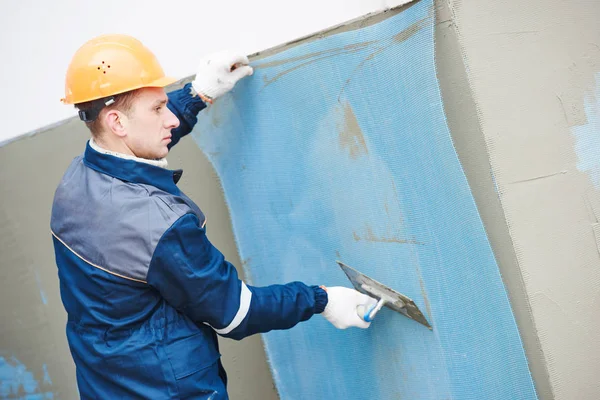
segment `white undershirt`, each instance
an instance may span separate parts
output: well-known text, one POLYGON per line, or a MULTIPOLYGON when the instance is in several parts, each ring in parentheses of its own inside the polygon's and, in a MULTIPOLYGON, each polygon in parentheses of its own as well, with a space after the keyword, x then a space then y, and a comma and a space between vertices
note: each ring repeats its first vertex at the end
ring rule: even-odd
POLYGON ((89 142, 91 148, 100 153, 114 156, 120 158, 148 164, 151 165, 163 168, 168 168, 168 163, 166 158, 152 160, 124 154, 104 149, 95 142, 92 137, 89 142))

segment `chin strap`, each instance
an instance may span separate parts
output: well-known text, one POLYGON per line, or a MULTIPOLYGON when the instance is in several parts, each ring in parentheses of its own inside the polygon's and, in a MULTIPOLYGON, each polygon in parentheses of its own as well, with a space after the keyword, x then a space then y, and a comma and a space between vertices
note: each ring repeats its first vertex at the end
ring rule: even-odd
POLYGON ((99 99, 92 101, 89 107, 86 107, 86 110, 78 110, 79 117, 82 121, 87 122, 92 122, 97 119, 100 113, 103 108, 110 105, 114 103, 114 96, 110 96, 105 98, 99 99))

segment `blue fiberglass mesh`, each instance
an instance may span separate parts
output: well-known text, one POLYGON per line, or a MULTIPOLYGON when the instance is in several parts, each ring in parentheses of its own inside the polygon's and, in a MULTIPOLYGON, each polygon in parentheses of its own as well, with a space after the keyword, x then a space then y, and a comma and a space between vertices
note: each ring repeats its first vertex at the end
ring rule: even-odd
POLYGON ((531 399, 536 397, 520 338, 500 275, 469 188, 449 135, 435 72, 433 35, 434 21, 432 0, 422 0, 403 12, 371 26, 298 45, 255 63, 255 75, 239 84, 234 91, 202 114, 193 136, 214 165, 222 181, 239 249, 252 284, 263 285, 299 280, 310 284, 351 285, 334 260, 341 260, 415 300, 433 326, 433 331, 388 309, 382 310, 369 330, 336 330, 319 316, 288 331, 271 332, 264 336, 267 354, 281 399, 531 399))

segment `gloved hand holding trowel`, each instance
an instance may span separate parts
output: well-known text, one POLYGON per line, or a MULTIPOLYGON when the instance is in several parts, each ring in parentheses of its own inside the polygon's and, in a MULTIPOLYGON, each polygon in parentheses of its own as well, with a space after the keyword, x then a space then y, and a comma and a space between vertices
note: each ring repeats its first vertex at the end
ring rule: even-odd
POLYGON ((347 276, 357 291, 367 295, 369 299, 373 300, 370 296, 377 298, 376 302, 370 301, 360 305, 356 308, 357 317, 362 320, 367 324, 363 327, 368 327, 371 321, 384 305, 393 310, 402 314, 411 319, 424 325, 431 330, 433 329, 414 301, 402 294, 380 283, 339 261, 337 262, 347 276))
POLYGON ((328 303, 322 315, 338 329, 345 329, 349 327, 369 328, 371 319, 367 320, 363 317, 367 311, 372 309, 378 304, 376 300, 364 294, 360 293, 355 290, 343 287, 328 287, 320 286, 327 292, 328 298, 328 303))
POLYGON ((329 299, 328 303, 322 315, 338 329, 345 329, 349 327, 367 328, 384 305, 391 309, 400 313, 432 329, 430 325, 415 303, 409 298, 403 295, 338 261, 338 263, 353 285, 356 290, 340 287, 322 288, 327 291, 329 299))

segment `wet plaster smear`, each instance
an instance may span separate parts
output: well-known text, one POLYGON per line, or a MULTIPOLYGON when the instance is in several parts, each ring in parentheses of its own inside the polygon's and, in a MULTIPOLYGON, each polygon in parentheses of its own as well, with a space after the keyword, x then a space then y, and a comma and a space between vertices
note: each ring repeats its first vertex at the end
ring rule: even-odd
POLYGON ((552 397, 563 400, 600 398, 600 259, 600 125, 599 119, 600 86, 600 1, 531 0, 524 2, 481 0, 474 2, 450 0, 451 20, 457 30, 481 129, 484 135, 493 175, 514 247, 542 356, 545 362, 552 397))

